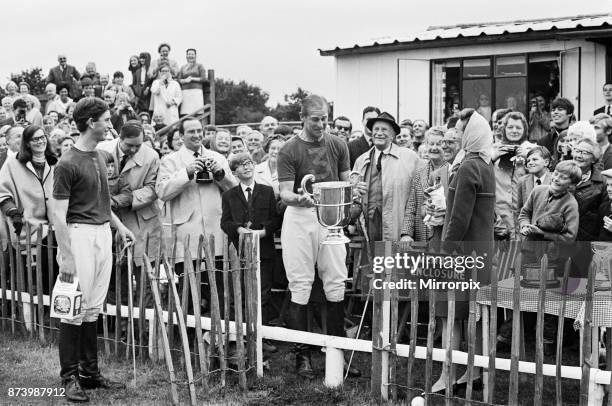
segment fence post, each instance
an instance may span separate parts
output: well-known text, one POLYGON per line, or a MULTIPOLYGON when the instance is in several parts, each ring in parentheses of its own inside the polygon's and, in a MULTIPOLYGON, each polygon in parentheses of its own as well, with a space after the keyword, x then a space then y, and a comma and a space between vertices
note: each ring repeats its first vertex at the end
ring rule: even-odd
POLYGON ((30 339, 34 338, 36 326, 35 317, 36 319, 36 310, 34 306, 33 294, 34 286, 33 282, 32 261, 32 252, 31 229, 31 225, 27 220, 25 224, 26 240, 26 264, 27 286, 27 290, 29 301, 27 307, 29 315, 29 320, 25 322, 27 327, 29 321, 29 327, 30 339))
MULTIPOLYGON (((55 257, 53 249, 54 241, 54 233, 52 224, 49 224, 47 236, 47 257, 48 265, 49 297, 51 301, 51 297, 55 281, 52 270, 54 269, 54 259, 55 257)), ((56 330, 59 326, 59 320, 54 318, 50 318, 49 327, 49 336, 52 341, 56 336, 56 330)))
POLYGON ((344 355, 342 350, 336 348, 330 347, 326 347, 325 360, 325 373, 324 384, 326 387, 333 388, 340 387, 343 383, 343 375, 344 355))
POLYGON ((16 289, 16 262, 14 256, 13 247, 10 237, 8 242, 9 264, 10 277, 11 299, 11 331, 13 335, 15 334, 17 317, 18 301, 18 297, 16 289))
MULTIPOLYGON (((2 330, 6 330, 7 326, 8 308, 8 298, 6 258, 5 259, 4 249, 0 249, 0 289, 2 290, 2 300, 0 310, 2 330)), ((4 245, 4 241, 0 240, 0 248, 4 245)), ((0 223, 0 227, 4 227, 4 224, 0 223)), ((10 307, 14 307, 14 303, 13 305, 10 307)))
MULTIPOLYGON (((36 249, 36 280, 38 320, 39 339, 41 343, 45 343, 44 328, 44 308, 43 287, 42 256, 42 224, 37 228, 36 249)), ((52 272, 50 269, 48 272, 52 272)), ((51 299, 51 294, 49 296, 51 299)))
POLYGON ((144 253, 144 262, 143 264, 146 268, 148 277, 150 282, 156 311, 159 316, 158 318, 160 326, 160 333, 163 345, 164 356, 169 373, 170 381, 170 388, 171 400, 173 405, 179 405, 179 400, 176 379, 171 355, 167 333, 163 323, 161 300, 156 280, 157 278, 152 272, 148 257, 144 253))
POLYGON ((259 239, 255 239, 254 249, 255 267, 255 272, 252 273, 252 279, 254 294, 253 296, 254 300, 254 305, 253 303, 255 313, 254 324, 254 334, 256 358, 256 373, 258 377, 263 377, 263 358, 262 335, 261 333, 262 329, 262 318, 261 295, 261 282, 260 275, 261 277, 260 248, 260 243, 259 239))
POLYGON ((235 249, 232 245, 229 249, 229 253, 231 261, 231 267, 233 286, 236 335, 236 345, 237 353, 236 353, 238 369, 239 383, 242 390, 247 390, 247 378, 244 361, 245 357, 245 353, 243 337, 243 320, 242 305, 243 301, 241 283, 241 261, 238 257, 235 249))
MULTIPOLYGON (((388 382, 389 372, 388 353, 385 347, 389 345, 390 305, 388 291, 387 289, 382 289, 383 282, 389 282, 390 278, 390 270, 385 269, 384 272, 374 273, 371 283, 378 281, 380 289, 373 289, 373 315, 372 338, 372 366, 371 389, 372 396, 377 400, 388 401, 388 382)), ((375 242, 375 256, 383 256, 391 247, 391 242, 375 242)))

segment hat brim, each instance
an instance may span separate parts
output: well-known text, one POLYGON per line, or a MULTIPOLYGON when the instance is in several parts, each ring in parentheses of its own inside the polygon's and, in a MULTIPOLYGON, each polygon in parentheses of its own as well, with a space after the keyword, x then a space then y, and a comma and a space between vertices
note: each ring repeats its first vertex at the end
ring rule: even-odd
POLYGON ((376 122, 381 121, 385 122, 392 126, 393 130, 395 131, 395 135, 400 134, 401 130, 398 124, 394 121, 393 120, 382 117, 378 117, 369 119, 368 120, 366 124, 366 128, 371 131, 373 126, 376 122))

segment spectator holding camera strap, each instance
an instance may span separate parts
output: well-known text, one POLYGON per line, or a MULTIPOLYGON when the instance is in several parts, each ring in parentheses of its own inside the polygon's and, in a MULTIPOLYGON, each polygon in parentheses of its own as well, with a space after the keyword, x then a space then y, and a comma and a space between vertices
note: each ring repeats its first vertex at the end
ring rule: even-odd
POLYGON ((526 174, 525 163, 525 156, 530 149, 537 145, 527 142, 528 129, 526 119, 521 112, 509 112, 503 118, 500 130, 501 134, 501 142, 493 146, 491 157, 494 163, 496 186, 496 195, 495 212, 498 217, 498 222, 495 228, 495 239, 509 239, 513 240, 519 238, 517 228, 519 212, 514 208, 518 207, 518 194, 520 178, 526 174))

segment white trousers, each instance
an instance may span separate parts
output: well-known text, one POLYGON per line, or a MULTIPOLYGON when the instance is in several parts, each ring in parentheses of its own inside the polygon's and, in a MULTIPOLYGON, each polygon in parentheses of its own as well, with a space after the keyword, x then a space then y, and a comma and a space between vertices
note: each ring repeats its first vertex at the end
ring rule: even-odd
POLYGON ((70 237, 71 249, 74 259, 76 271, 82 296, 81 311, 80 315, 71 320, 63 319, 60 321, 71 324, 80 325, 84 322, 93 322, 97 320, 107 294, 111 275, 113 262, 112 253, 112 235, 109 222, 101 225, 79 224, 68 224, 68 228, 70 237))
POLYGON ((344 300, 345 284, 348 274, 346 266, 346 248, 344 244, 330 245, 324 245, 320 244, 328 234, 327 230, 318 223, 316 212, 314 208, 305 208, 288 206, 286 210, 282 227, 281 238, 283 257, 291 298, 294 303, 304 305, 308 303, 314 279, 315 264, 317 265, 319 276, 323 283, 326 299, 331 302, 338 302, 344 300))

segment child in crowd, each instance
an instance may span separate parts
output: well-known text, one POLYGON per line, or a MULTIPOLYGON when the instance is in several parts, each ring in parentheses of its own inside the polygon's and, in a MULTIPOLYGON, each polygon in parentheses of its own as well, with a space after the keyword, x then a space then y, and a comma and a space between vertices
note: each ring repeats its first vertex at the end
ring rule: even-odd
POLYGON ((573 195, 569 192, 571 188, 576 186, 581 179, 582 172, 576 163, 572 161, 562 161, 556 165, 550 185, 535 186, 521 210, 519 217, 520 232, 527 240, 544 241, 574 241, 578 231, 578 221, 579 217, 578 204, 573 195))
POLYGON ((132 203, 132 192, 130 186, 118 173, 116 169, 116 164, 112 155, 106 151, 102 151, 105 158, 106 166, 106 175, 107 173, 109 191, 111 196, 111 209, 116 212, 124 208, 130 208, 132 203))
POLYGON ((551 162, 551 154, 545 147, 537 146, 530 150, 525 157, 526 167, 528 173, 519 179, 516 205, 513 210, 517 213, 520 213, 520 211, 524 205, 528 197, 535 186, 545 185, 549 185, 551 181, 551 174, 548 168, 551 162))

